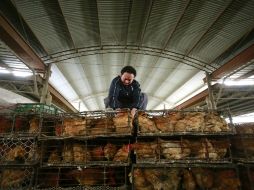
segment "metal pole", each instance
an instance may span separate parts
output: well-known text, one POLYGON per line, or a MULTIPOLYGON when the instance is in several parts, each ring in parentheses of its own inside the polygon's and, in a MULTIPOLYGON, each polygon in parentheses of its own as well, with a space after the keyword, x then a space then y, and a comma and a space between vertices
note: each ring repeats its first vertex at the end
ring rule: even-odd
POLYGON ((51 67, 52 63, 50 63, 47 67, 47 72, 46 70, 45 78, 43 82, 43 89, 41 94, 40 103, 46 103, 46 100, 48 92, 48 84, 49 78, 51 74, 51 67))
POLYGON ((216 108, 216 107, 212 91, 211 80, 211 78, 208 72, 206 72, 206 76, 208 88, 209 101, 208 108, 209 109, 215 110, 216 108))

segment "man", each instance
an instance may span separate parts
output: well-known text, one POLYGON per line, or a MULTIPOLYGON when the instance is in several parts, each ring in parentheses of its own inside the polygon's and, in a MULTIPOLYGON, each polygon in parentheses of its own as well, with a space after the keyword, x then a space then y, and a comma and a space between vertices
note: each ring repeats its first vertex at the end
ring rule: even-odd
POLYGON ((131 109, 131 114, 133 118, 135 114, 137 110, 138 109, 145 110, 147 106, 148 100, 147 96, 145 93, 141 93, 140 84, 135 80, 136 74, 136 70, 131 66, 124 66, 121 71, 121 75, 114 78, 111 83, 108 96, 104 101, 106 108, 110 108, 117 109, 127 108, 131 109))

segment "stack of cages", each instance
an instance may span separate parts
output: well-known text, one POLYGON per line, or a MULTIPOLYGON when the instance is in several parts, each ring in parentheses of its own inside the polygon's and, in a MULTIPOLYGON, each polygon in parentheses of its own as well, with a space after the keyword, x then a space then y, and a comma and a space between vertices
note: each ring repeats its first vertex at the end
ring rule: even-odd
MULTIPOLYGON (((227 168, 235 167, 232 158, 230 139, 236 132, 232 123, 227 123, 221 115, 226 115, 229 113, 218 113, 218 111, 198 110, 155 110, 151 111, 139 112, 135 123, 137 127, 137 133, 136 142, 132 145, 135 157, 135 167, 151 167, 153 172, 160 172, 161 167, 169 166, 170 167, 176 164, 183 166, 187 168, 191 166, 205 167, 222 167, 227 168), (157 167, 159 171, 155 171, 157 167)), ((182 178, 185 179, 184 175, 182 174, 188 171, 181 170, 182 178)), ((202 190, 202 187, 197 188, 202 190)), ((238 187, 233 189, 240 189, 238 187)))
POLYGON ((243 189, 250 190, 254 190, 254 123, 240 123, 242 124, 237 124, 235 125, 236 131, 236 135, 231 139, 232 149, 233 158, 236 163, 238 163, 241 181, 243 185, 243 189))
POLYGON ((139 163, 147 162, 156 163, 186 163, 184 162, 193 163, 232 163, 232 157, 230 141, 230 137, 235 134, 235 129, 231 123, 227 124, 225 120, 215 111, 177 110, 162 110, 160 111, 150 111, 142 112, 138 114, 137 140, 133 147, 136 155, 136 162, 139 163))
MULTIPOLYGON (((1 165, 0 174, 0 185, 1 189, 29 189, 33 187, 34 183, 34 178, 36 169, 40 160, 40 146, 37 140, 37 138, 39 135, 42 116, 44 113, 40 110, 33 111, 31 112, 27 110, 15 109, 13 112, 1 113, 0 118, 0 167, 1 165)), ((16 107, 16 108, 21 106, 21 104, 16 107)))
POLYGON ((125 189, 129 189, 130 185, 128 179, 128 174, 131 169, 131 158, 132 128, 132 124, 129 110, 122 110, 120 111, 93 111, 77 113, 63 113, 55 115, 51 115, 43 118, 41 132, 39 137, 41 144, 41 154, 40 167, 37 173, 36 189, 40 189, 125 189), (53 181, 46 182, 47 176, 52 176, 53 181))

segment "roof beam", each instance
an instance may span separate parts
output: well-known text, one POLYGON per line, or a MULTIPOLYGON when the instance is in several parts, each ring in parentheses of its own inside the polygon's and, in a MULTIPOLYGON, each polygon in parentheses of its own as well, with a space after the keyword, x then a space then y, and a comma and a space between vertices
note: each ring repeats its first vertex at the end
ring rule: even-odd
MULTIPOLYGON (((229 74, 240 67, 246 64, 253 59, 254 59, 254 44, 244 50, 229 61, 219 68, 212 73, 211 74, 211 79, 218 79, 222 78, 227 75, 229 74)), ((203 80, 206 81, 206 79, 203 80)))
POLYGON ((44 72, 46 68, 46 66, 41 59, 32 49, 25 41, 22 37, 2 15, 0 15, 0 37, 3 42, 12 49, 15 53, 28 67, 33 69, 37 71, 38 72, 44 72))

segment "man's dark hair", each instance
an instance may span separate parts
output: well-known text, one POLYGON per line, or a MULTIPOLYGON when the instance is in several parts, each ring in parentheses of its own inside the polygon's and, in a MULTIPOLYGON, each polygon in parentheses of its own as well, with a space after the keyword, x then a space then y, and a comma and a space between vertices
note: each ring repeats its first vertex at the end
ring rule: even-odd
POLYGON ((121 74, 126 73, 124 72, 130 73, 134 75, 135 78, 136 76, 136 70, 131 66, 126 66, 122 68, 121 73, 121 74))

